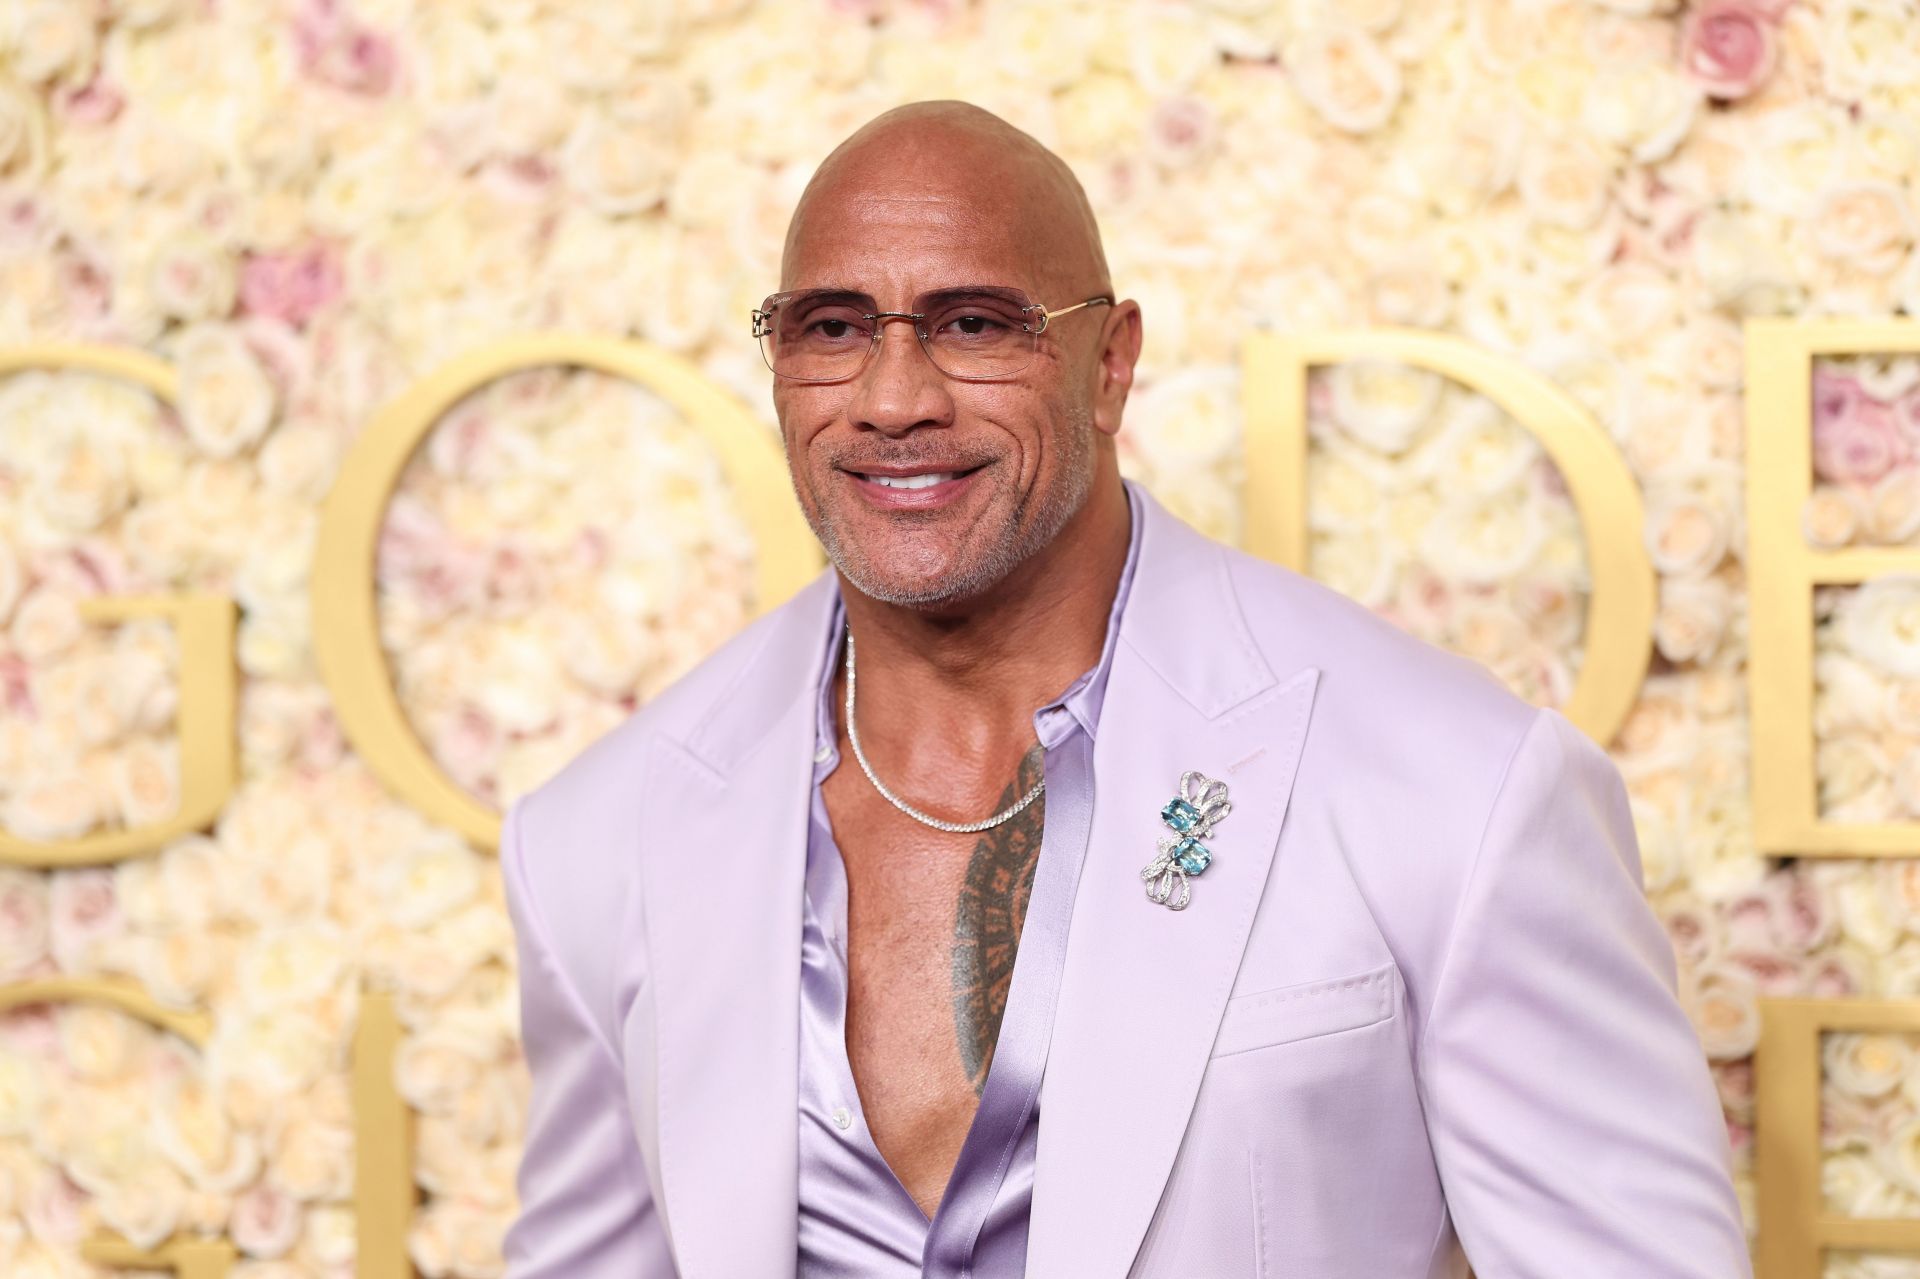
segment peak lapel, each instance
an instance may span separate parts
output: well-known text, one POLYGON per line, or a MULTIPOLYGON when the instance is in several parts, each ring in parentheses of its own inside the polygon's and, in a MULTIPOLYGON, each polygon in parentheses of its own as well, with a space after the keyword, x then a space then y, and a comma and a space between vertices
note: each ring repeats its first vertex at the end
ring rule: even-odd
POLYGON ((1150 502, 1141 557, 1101 715, 1095 751, 1096 796, 1090 843, 1076 898, 1042 1095, 1028 1274, 1124 1275, 1132 1264, 1172 1168, 1262 894, 1277 890, 1283 875, 1268 876, 1304 741, 1319 671, 1308 666, 1276 679, 1248 633, 1227 577, 1225 552, 1150 502), (1148 900, 1140 874, 1165 831, 1158 812, 1190 768, 1227 782, 1232 809, 1207 841, 1214 860, 1193 882, 1189 907, 1175 912, 1148 900))
POLYGON ((657 738, 643 780, 658 799, 647 805, 642 863, 649 970, 654 976, 657 1124, 662 1206, 682 1279, 793 1275, 797 1242, 797 1025, 802 901, 814 734, 813 703, 834 592, 818 582, 790 604, 744 672, 686 742, 657 738))

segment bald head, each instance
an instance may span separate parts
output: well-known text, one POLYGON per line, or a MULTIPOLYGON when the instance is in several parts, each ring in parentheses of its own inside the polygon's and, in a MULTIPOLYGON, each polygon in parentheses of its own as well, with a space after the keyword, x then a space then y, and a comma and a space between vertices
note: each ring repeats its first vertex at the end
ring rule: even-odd
MULTIPOLYGON (((804 277, 812 270, 829 270, 837 249, 850 238, 884 233, 889 225, 925 237, 928 211, 936 209, 956 245, 1007 259, 1006 266, 1025 275, 1025 279, 939 281, 1027 284, 1053 305, 1066 291, 1107 292, 1111 286, 1098 226, 1082 187, 1065 162, 1031 136, 980 107, 951 99, 908 104, 878 115, 846 139, 822 162, 803 192, 790 221, 782 256, 782 289, 830 283, 804 277)), ((923 243, 899 248, 924 251, 938 247, 923 243)))

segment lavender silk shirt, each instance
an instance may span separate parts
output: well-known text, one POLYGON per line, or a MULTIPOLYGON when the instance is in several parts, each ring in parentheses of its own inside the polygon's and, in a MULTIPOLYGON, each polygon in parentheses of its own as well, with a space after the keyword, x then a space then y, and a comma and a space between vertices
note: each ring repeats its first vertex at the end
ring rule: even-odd
POLYGON ((836 599, 828 632, 829 656, 817 696, 815 764, 807 854, 800 982, 798 1273, 801 1279, 884 1279, 891 1276, 1018 1276, 1024 1271, 1039 1119, 1038 1094, 1049 1044, 1072 904, 1088 842, 1093 799, 1093 741, 1121 618, 1137 560, 1142 523, 1138 493, 1128 484, 1131 525, 1129 547, 1097 663, 1033 716, 1034 732, 1044 749, 1044 833, 1003 1018, 981 1099, 942 1199, 930 1222, 876 1148, 865 1123, 845 1047, 847 886, 844 865, 828 819, 821 784, 839 764, 832 692, 845 612, 836 599))

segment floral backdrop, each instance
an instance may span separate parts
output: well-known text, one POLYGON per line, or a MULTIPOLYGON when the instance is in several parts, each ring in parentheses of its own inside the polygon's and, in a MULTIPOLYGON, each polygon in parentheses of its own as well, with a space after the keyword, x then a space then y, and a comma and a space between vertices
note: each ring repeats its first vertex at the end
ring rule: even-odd
MULTIPOLYGON (((1122 443, 1124 469, 1205 530, 1237 539, 1242 472, 1239 343, 1248 330, 1401 324, 1450 332, 1542 372, 1575 395, 1614 439, 1646 498, 1645 544, 1660 578, 1652 672, 1611 749, 1631 788, 1649 896, 1668 928, 1749 1198, 1756 999, 1768 995, 1920 997, 1920 861, 1767 860, 1754 851, 1747 784, 1741 322, 1750 316, 1920 315, 1920 57, 1913 0, 779 0, 585 5, 556 0, 16 0, 0 8, 0 348, 58 339, 136 346, 180 370, 176 403, 100 378, 34 369, 0 380, 0 827, 39 840, 147 823, 171 810, 178 788, 174 643, 163 624, 88 625, 82 598, 201 590, 238 602, 241 781, 214 828, 111 867, 0 871, 0 982, 57 974, 131 977, 165 1005, 211 1013, 205 1050, 101 1007, 38 1004, 0 1017, 0 1270, 11 1276, 91 1275, 78 1241, 101 1227, 148 1246, 181 1232, 230 1238, 246 1279, 353 1273, 348 1047, 362 988, 394 989, 406 1031, 395 1077, 416 1117, 414 1263, 423 1275, 499 1276, 525 1102, 511 942, 495 862, 392 798, 346 745, 315 669, 308 581, 319 502, 372 410, 445 360, 492 339, 558 329, 633 337, 681 354, 772 422, 766 375, 747 334, 746 310, 775 287, 784 219, 815 163, 858 123, 903 100, 966 97, 1030 130, 1074 165, 1102 219, 1117 288, 1145 305, 1147 348, 1122 443)), ((380 622, 406 712, 450 777, 496 806, 531 788, 745 621, 753 550, 713 454, 650 392, 591 373, 536 368, 479 390, 446 415, 409 466, 379 542, 380 622)), ((1425 372, 1359 362, 1317 372, 1310 387, 1312 571, 1422 636, 1476 656, 1533 701, 1563 700, 1580 666, 1587 556, 1560 478, 1528 435, 1487 399, 1425 372)), ((1820 806, 1836 819, 1920 819, 1920 582, 1897 578, 1815 592, 1820 806)), ((1920 362, 1871 353, 1821 362, 1808 411, 1817 484, 1799 523, 1813 545, 1913 544, 1920 529, 1920 362)), ((1830 1035, 1825 1047, 1826 1200, 1834 1213, 1920 1216, 1920 1047, 1896 1036, 1830 1035)), ((1830 1277, 1920 1276, 1916 1260, 1834 1254, 1830 1277)))

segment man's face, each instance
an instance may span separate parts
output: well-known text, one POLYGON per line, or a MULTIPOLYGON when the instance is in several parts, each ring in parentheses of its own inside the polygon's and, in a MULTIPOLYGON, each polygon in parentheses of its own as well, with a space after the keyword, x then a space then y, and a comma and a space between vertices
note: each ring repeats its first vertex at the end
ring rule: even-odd
MULTIPOLYGON (((776 378, 773 392, 796 492, 808 520, 837 567, 862 593, 887 602, 931 608, 980 595, 1050 541, 1082 507, 1093 480, 1097 454, 1092 399, 1106 307, 1091 307, 1057 318, 1040 337, 1031 363, 1013 375, 985 382, 950 379, 929 359, 908 319, 881 319, 882 340, 859 373, 840 382, 808 384, 776 378)), ((1043 262, 1047 249, 1009 211, 1008 193, 944 189, 940 184, 842 184, 813 201, 789 246, 782 289, 842 288, 871 296, 879 311, 912 311, 920 294, 972 284, 1018 288, 1051 310, 1102 292, 1098 279, 1073 280, 1043 262)))

